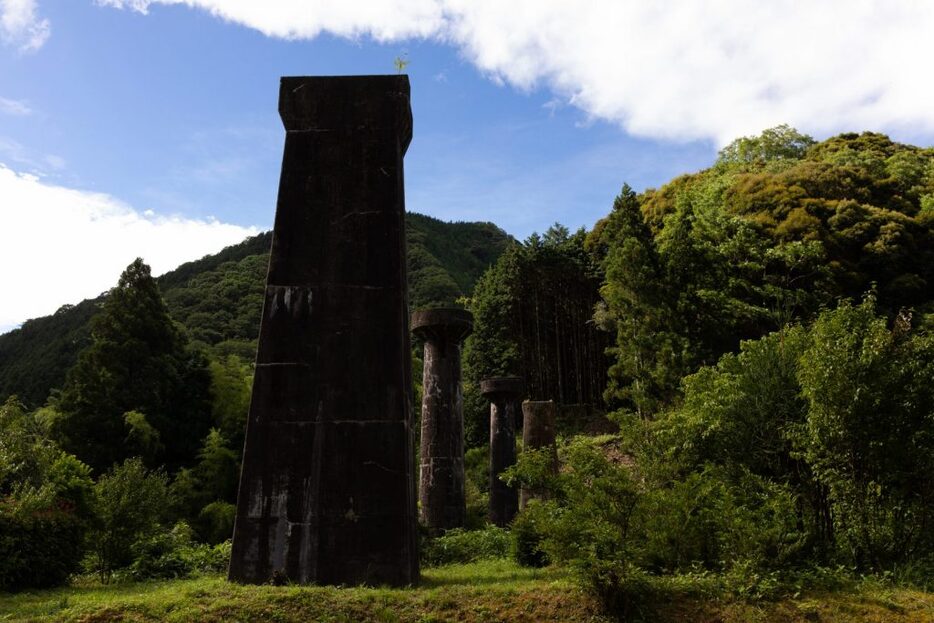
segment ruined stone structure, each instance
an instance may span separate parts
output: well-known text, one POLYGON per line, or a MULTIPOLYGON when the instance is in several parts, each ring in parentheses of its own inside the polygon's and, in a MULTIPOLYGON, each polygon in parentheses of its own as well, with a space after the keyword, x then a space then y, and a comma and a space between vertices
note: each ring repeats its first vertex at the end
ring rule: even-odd
POLYGON ((241 477, 229 579, 241 582, 291 581, 301 583, 406 585, 418 581, 417 527, 413 454, 411 360, 407 305, 404 217, 403 160, 412 132, 408 77, 388 76, 282 78, 279 111, 287 133, 241 477))
MULTIPOLYGON (((558 468, 558 462, 556 440, 556 404, 552 401, 531 401, 527 400, 522 403, 523 423, 522 431, 523 443, 523 451, 549 448, 552 459, 552 470, 556 475, 558 468)), ((546 498, 546 491, 524 488, 520 488, 519 507, 521 511, 532 498, 546 498)))
POLYGON ((490 420, 490 479, 489 520, 497 526, 504 527, 511 522, 518 510, 518 495, 516 489, 508 486, 499 479, 499 475, 507 468, 515 464, 515 425, 520 412, 520 401, 526 385, 521 377, 493 377, 481 381, 481 393, 491 401, 490 420))
POLYGON ((420 474, 419 489, 420 519, 433 536, 450 529, 464 526, 465 521, 463 399, 461 384, 461 344, 473 328, 472 315, 466 310, 454 308, 436 308, 416 311, 411 318, 412 332, 424 340, 423 394, 421 416, 420 474))

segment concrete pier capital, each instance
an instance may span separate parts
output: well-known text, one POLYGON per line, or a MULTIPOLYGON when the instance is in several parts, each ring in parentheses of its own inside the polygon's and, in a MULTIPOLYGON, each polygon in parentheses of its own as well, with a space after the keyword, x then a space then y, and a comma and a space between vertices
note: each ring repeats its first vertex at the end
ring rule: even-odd
POLYGON ((444 340, 459 344, 473 331, 473 316, 469 311, 459 308, 445 307, 443 308, 429 308, 417 310, 412 313, 410 325, 412 333, 423 340, 444 340))
POLYGON ((525 390, 525 383, 522 377, 514 376, 504 376, 502 377, 492 377, 481 380, 480 386, 481 394, 486 397, 492 400, 496 397, 500 396, 504 399, 517 399, 525 390))

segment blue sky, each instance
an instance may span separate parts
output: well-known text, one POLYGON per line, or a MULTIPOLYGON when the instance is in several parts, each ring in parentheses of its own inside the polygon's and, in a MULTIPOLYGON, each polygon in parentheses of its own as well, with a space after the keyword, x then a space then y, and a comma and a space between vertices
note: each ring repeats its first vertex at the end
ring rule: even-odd
POLYGON ((0 305, 0 331, 107 289, 135 255, 142 255, 158 274, 272 226, 284 131, 276 113, 278 77, 288 75, 393 73, 393 59, 406 55, 416 131, 405 162, 408 209, 448 220, 490 220, 520 239, 557 221, 572 227, 589 227, 606 213, 624 181, 640 190, 712 164, 718 148, 737 136, 787 122, 820 138, 842 130, 881 129, 906 142, 930 146, 934 132, 934 88, 920 79, 931 56, 932 10, 912 3, 859 3, 848 22, 830 2, 804 20, 724 1, 703 12, 686 2, 659 13, 632 2, 587 3, 583 11, 570 2, 420 0, 384 2, 277 0, 0 0, 0 288, 24 295, 0 305), (796 28, 800 41, 790 46, 786 28, 796 28))

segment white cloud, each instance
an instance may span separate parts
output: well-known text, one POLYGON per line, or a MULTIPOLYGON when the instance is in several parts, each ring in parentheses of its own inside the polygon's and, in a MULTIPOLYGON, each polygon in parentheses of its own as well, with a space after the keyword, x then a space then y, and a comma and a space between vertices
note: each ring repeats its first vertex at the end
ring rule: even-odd
POLYGON ((26 102, 18 100, 10 99, 0 96, 0 113, 16 116, 28 116, 33 112, 26 102))
POLYGON ((37 0, 0 0, 0 41, 16 47, 22 52, 26 53, 35 51, 42 47, 50 35, 51 29, 49 21, 37 15, 37 0))
POLYGON ((123 269, 139 255, 151 266, 154 274, 161 274, 187 261, 199 258, 258 232, 257 228, 247 228, 218 222, 155 215, 150 211, 141 212, 106 194, 89 192, 52 185, 35 176, 20 173, 0 164, 0 218, 4 224, 0 231, 0 282, 5 292, 0 310, 0 330, 34 317, 53 313, 59 306, 96 296, 114 285, 123 269))
POLYGON ((127 8, 146 13, 153 4, 182 5, 203 9, 220 18, 251 27, 269 36, 290 39, 313 38, 324 31, 343 37, 371 36, 379 41, 393 41, 414 37, 429 37, 440 31, 445 24, 441 5, 434 0, 267 0, 263 2, 252 0, 97 0, 98 4, 118 8, 127 8))
POLYGON ((934 3, 911 0, 827 0, 809 3, 792 0, 749 2, 745 0, 670 0, 664 3, 630 0, 573 2, 566 0, 447 0, 265 0, 97 0, 102 5, 146 11, 157 4, 182 4, 283 39, 312 38, 322 32, 353 38, 367 36, 383 42, 423 37, 450 43, 492 80, 523 89, 546 87, 593 118, 613 121, 635 135, 683 140, 708 138, 720 143, 785 122, 815 134, 868 129, 934 134, 934 81, 927 80, 934 51, 934 3))

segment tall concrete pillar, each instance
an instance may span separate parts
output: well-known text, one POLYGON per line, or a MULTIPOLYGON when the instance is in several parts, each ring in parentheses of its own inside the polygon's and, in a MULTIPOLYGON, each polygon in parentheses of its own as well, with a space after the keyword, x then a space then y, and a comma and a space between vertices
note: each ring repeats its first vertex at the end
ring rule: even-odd
POLYGON ((436 308, 416 311, 411 318, 412 332, 424 340, 423 396, 421 413, 420 478, 419 496, 421 521, 433 536, 450 529, 464 526, 465 521, 463 396, 461 385, 461 344, 473 328, 472 315, 467 310, 452 308, 436 308))
POLYGON ((287 133, 241 476, 229 579, 260 584, 272 580, 302 583, 407 585, 418 581, 417 521, 415 497, 410 335, 408 325, 404 215, 403 158, 410 140, 412 125, 407 76, 386 76, 282 78, 278 108, 287 133))
MULTIPOLYGON (((558 462, 556 440, 556 404, 552 401, 531 401, 527 400, 522 403, 523 423, 523 451, 546 448, 550 449, 552 473, 557 474, 558 468, 558 462)), ((524 509, 530 499, 536 498, 541 499, 547 497, 547 492, 537 489, 522 487, 520 491, 519 508, 524 509)))
POLYGON ((517 491, 500 480, 499 475, 507 468, 515 464, 515 423, 520 412, 520 400, 524 391, 524 381, 519 377, 493 377, 481 381, 481 393, 491 401, 490 420, 490 487, 489 520, 497 526, 503 527, 510 523, 517 512, 518 504, 518 496, 517 491))

